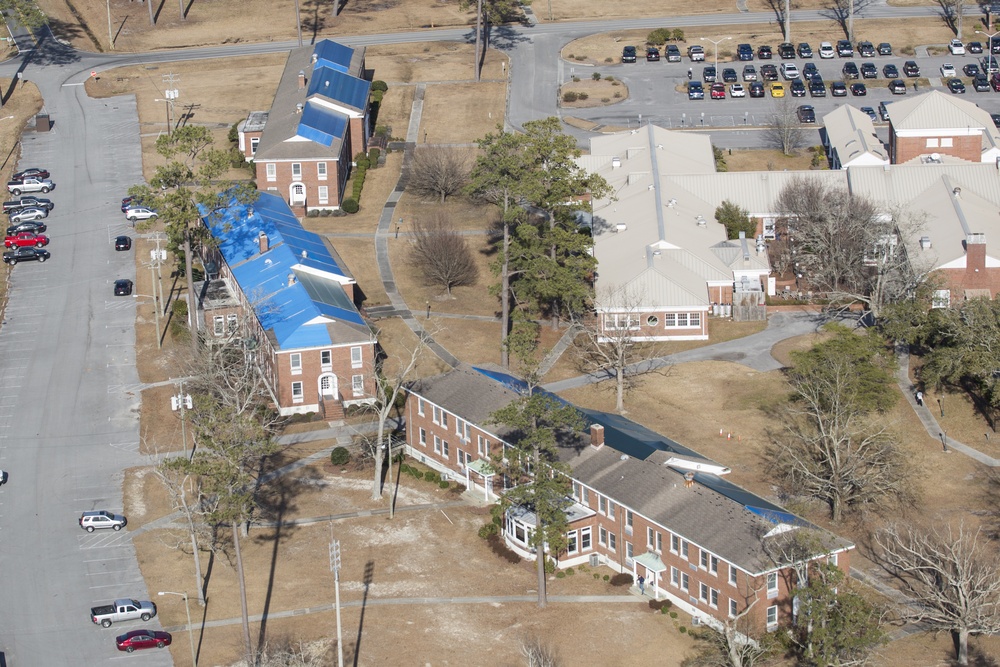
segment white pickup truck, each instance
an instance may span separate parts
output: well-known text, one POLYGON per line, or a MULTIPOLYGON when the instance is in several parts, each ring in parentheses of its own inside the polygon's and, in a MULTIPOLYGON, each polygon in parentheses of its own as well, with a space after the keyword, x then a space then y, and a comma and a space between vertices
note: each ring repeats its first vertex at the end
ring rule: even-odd
POLYGON ((156 605, 149 601, 139 601, 132 599, 118 599, 111 605, 98 606, 91 609, 91 618, 93 623, 101 625, 106 628, 111 626, 115 622, 134 620, 147 621, 156 615, 156 605))
POLYGON ((10 181, 7 185, 8 191, 15 196, 19 196, 22 192, 38 192, 47 193, 55 187, 54 183, 50 180, 35 178, 25 178, 24 180, 18 181, 10 181))

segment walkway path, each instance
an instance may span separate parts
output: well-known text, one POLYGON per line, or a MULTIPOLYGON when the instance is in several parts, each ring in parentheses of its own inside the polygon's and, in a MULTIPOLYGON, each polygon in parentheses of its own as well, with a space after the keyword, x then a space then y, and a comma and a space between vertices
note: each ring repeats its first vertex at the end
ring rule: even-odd
POLYGON ((898 362, 896 372, 897 382, 905 397, 926 431, 932 438, 940 440, 945 451, 954 450, 990 467, 1000 467, 1000 460, 983 453, 946 435, 927 405, 917 405, 915 398, 915 388, 909 377, 909 346, 899 345, 896 351, 898 362))

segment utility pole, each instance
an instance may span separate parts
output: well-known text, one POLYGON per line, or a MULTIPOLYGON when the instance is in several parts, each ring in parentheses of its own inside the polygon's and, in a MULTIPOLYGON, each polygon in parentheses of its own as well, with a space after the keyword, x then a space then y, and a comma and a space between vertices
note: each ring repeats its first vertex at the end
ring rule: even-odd
MULTIPOLYGON (((184 379, 179 380, 179 394, 171 396, 171 407, 173 411, 180 411, 180 415, 182 428, 182 441, 184 453, 187 453, 185 419, 185 410, 193 408, 193 403, 190 394, 185 395, 183 389, 184 379)), ((190 453, 189 460, 193 459, 194 453, 194 442, 190 453)))
POLYGON ((151 26, 155 26, 155 22, 153 10, 152 6, 153 4, 152 0, 145 0, 148 7, 149 12, 150 24, 151 26))
POLYGON ((849 4, 848 25, 848 37, 849 41, 854 42, 854 32, 853 28, 854 24, 854 20, 855 0, 847 0, 849 4))
POLYGON ((299 0, 295 0, 295 9, 297 29, 298 44, 299 48, 303 46, 302 29, 301 24, 300 13, 299 0))
POLYGON ((332 523, 331 525, 331 541, 329 546, 330 568, 334 574, 335 580, 335 602, 337 629, 338 667, 343 667, 344 663, 343 655, 342 636, 341 612, 339 590, 339 574, 341 563, 340 542, 332 538, 332 523))
MULTIPOLYGON (((184 8, 184 0, 179 0, 180 14, 182 20, 186 20, 186 16, 184 8)), ((147 2, 151 2, 153 0, 147 0, 147 2)))
POLYGON ((166 260, 166 251, 159 249, 161 238, 157 235, 156 242, 157 246, 155 250, 150 251, 150 261, 149 266, 151 273, 151 278, 155 312, 154 313, 158 349, 162 349, 162 333, 160 329, 160 311, 163 303, 161 278, 160 269, 162 262, 166 260))
POLYGON ((110 8, 110 0, 107 0, 106 4, 107 6, 108 27, 109 39, 109 47, 111 50, 115 50, 112 28, 110 8))
POLYGON ((168 136, 171 134, 172 124, 171 118, 175 102, 179 96, 179 90, 173 86, 179 81, 180 76, 173 73, 162 75, 162 80, 167 86, 164 94, 167 105, 167 128, 168 136))

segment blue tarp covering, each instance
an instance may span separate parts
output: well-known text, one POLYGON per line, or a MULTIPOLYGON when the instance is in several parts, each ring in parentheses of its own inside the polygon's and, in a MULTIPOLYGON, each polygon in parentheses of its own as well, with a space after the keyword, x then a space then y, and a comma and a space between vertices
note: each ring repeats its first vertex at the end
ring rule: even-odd
POLYGON ((316 67, 309 82, 306 95, 307 99, 319 95, 333 101, 361 110, 366 108, 371 84, 367 80, 355 77, 333 68, 327 67, 316 67))
POLYGON ((324 39, 316 44, 313 52, 317 59, 315 67, 330 67, 346 73, 354 54, 354 49, 328 39, 324 39))
POLYGON ((313 102, 306 102, 297 130, 297 135, 308 140, 330 147, 334 141, 343 139, 348 123, 347 117, 313 102))

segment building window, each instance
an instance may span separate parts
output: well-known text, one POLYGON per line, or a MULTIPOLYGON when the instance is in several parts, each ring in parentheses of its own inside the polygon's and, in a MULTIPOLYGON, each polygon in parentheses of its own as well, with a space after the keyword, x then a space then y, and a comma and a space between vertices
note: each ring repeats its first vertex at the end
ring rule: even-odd
POLYGON ((738 604, 737 600, 730 598, 728 606, 729 606, 729 618, 735 618, 738 612, 738 604))
POLYGON ((680 574, 679 570, 675 567, 671 567, 671 583, 675 586, 679 586, 680 580, 680 574))
POLYGON ((332 370, 332 350, 321 350, 321 364, 322 370, 327 371, 332 370))
POLYGON ((352 368, 357 368, 363 366, 362 351, 362 347, 356 346, 351 348, 351 360, 352 368))
POLYGON ((364 375, 352 375, 352 392, 355 396, 359 396, 364 394, 364 375))
POLYGON ((598 501, 598 509, 599 513, 606 515, 607 513, 607 500, 604 496, 599 496, 598 501))
POLYGON ((607 545, 608 536, 608 532, 602 525, 599 529, 599 544, 603 546, 607 545))
POLYGON ((318 204, 329 204, 329 186, 318 186, 318 204))
POLYGON ((467 464, 471 461, 471 457, 468 453, 463 450, 459 449, 457 452, 458 461, 460 469, 464 469, 467 464))
POLYGON ((608 548, 612 551, 616 551, 616 542, 617 536, 614 532, 610 531, 608 533, 608 548))
POLYGON ((327 180, 327 166, 326 162, 317 162, 317 176, 319 180, 327 180))
POLYGON ((581 543, 581 551, 587 551, 591 549, 591 533, 592 529, 589 527, 581 529, 580 533, 581 543))
POLYGON ((277 192, 279 188, 275 187, 267 187, 267 191, 272 192, 277 192))
POLYGON ((651 327, 656 327, 659 322, 657 315, 651 315, 647 317, 646 324, 651 327))
POLYGON ((662 553, 663 547, 662 534, 657 531, 656 534, 656 553, 662 553))
POLYGON ((237 314, 231 314, 227 316, 228 329, 229 333, 235 333, 237 329, 238 319, 237 314))
POLYGON ((423 416, 424 416, 424 401, 421 397, 420 399, 418 399, 417 409, 418 415, 423 416))
POLYGON ((828 558, 828 563, 834 566, 838 566, 838 554, 831 554, 828 558))
POLYGON ((434 452, 440 455, 441 451, 441 439, 435 435, 433 439, 434 443, 434 452))
POLYGON ((935 148, 939 147, 939 142, 938 138, 926 138, 926 148, 935 148))
POLYGON ((690 313, 688 317, 689 319, 689 326, 701 326, 701 313, 690 313))
POLYGON ((292 163, 291 165, 292 171, 292 175, 293 179, 297 180, 301 179, 302 173, 301 163, 292 163))
POLYGON ((703 602, 708 602, 709 589, 707 585, 703 583, 699 583, 699 599, 703 602))
POLYGON ((489 441, 485 438, 480 435, 477 438, 477 452, 480 457, 487 457, 489 454, 489 441))
POLYGON ((932 308, 950 308, 950 290, 935 290, 933 294, 932 303, 932 308))
POLYGON ((214 335, 218 337, 224 334, 224 316, 214 316, 213 320, 214 326, 214 335))
POLYGON ((419 428, 419 444, 426 447, 426 430, 423 428, 419 428))
POLYGON ((666 313, 664 316, 664 324, 666 328, 675 327, 677 326, 676 321, 676 313, 666 313))
POLYGON ((681 555, 684 559, 688 560, 689 550, 689 545, 687 541, 681 539, 681 555))
POLYGON ((767 607, 767 629, 772 630, 776 629, 778 624, 778 609, 777 605, 767 607))
POLYGON ((604 317, 604 327, 606 330, 621 329, 627 329, 634 330, 639 329, 640 323, 637 315, 626 313, 620 314, 606 314, 604 317))
POLYGON ((708 552, 701 548, 700 553, 700 567, 703 569, 708 569, 709 557, 708 552))
POLYGON ((718 573, 719 560, 715 555, 710 556, 709 571, 717 575, 718 573))
POLYGON ((266 171, 266 177, 267 181, 276 181, 276 163, 266 163, 265 167, 266 171))
POLYGON ((633 544, 630 542, 626 542, 625 545, 626 559, 626 563, 627 567, 633 567, 633 544))
POLYGON ((730 564, 728 570, 729 568, 729 583, 734 586, 738 585, 737 584, 737 572, 736 567, 730 564))
POLYGON ((953 138, 947 137, 949 138, 941 138, 940 143, 941 148, 949 148, 953 147, 953 138))
POLYGON ((582 504, 589 507, 590 499, 589 488, 583 486, 582 493, 582 504))
POLYGON ((770 599, 778 596, 778 577, 777 573, 769 573, 767 576, 767 597, 770 599))
POLYGON ((654 531, 651 527, 647 527, 647 549, 651 552, 654 548, 654 531))
POLYGON ((292 382, 292 397, 293 403, 300 403, 304 401, 303 385, 302 381, 292 382))
POLYGON ((567 535, 567 554, 573 554, 577 553, 578 549, 577 540, 577 531, 570 531, 567 535))
POLYGON ((671 535, 671 544, 670 551, 675 554, 679 553, 680 543, 679 537, 676 535, 671 535))
POLYGON ((251 137, 250 142, 251 155, 255 155, 260 139, 259 137, 251 137))
POLYGON ((432 419, 433 423, 441 425, 443 427, 447 428, 448 424, 448 414, 442 409, 438 407, 434 406, 433 411, 432 419))
POLYGON ((689 591, 689 575, 686 573, 681 573, 681 589, 685 591, 689 591))
POLYGON ((450 457, 450 452, 449 443, 446 441, 442 441, 442 455, 447 461, 450 457))
POLYGON ((616 505, 613 500, 608 499, 608 515, 611 520, 614 521, 616 516, 616 505))
POLYGON ((709 603, 712 608, 718 608, 719 596, 719 591, 715 589, 710 589, 709 603))
POLYGON ((289 355, 291 372, 293 374, 301 374, 302 370, 302 361, 300 353, 293 353, 289 355))

